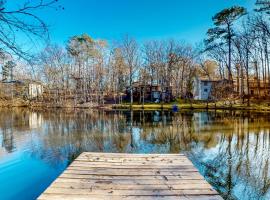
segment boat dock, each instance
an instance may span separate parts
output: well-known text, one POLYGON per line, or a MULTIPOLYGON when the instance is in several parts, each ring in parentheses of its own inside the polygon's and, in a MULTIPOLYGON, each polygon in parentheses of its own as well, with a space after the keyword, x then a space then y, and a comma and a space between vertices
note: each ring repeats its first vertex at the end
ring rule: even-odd
POLYGON ((132 154, 110 153, 92 153, 84 152, 52 183, 38 199, 41 200, 84 200, 88 199, 95 200, 99 200, 103 199, 114 200, 122 199, 131 200, 135 199, 138 200, 162 199, 167 200, 177 199, 184 200, 222 200, 221 196, 217 193, 198 171, 184 154, 132 154))

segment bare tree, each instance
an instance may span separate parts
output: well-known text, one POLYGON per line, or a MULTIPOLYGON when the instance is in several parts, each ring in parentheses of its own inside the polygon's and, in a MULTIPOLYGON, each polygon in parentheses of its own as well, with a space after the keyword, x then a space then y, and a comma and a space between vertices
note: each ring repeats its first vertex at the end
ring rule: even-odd
POLYGON ((129 83, 130 97, 130 106, 132 106, 133 102, 133 83, 135 79, 135 76, 139 66, 138 43, 137 45, 137 43, 134 39, 127 35, 122 39, 121 45, 120 45, 123 55, 125 62, 128 68, 129 83))
POLYGON ((27 49, 30 46, 23 47, 22 43, 19 38, 20 37, 23 41, 29 45, 35 43, 35 38, 41 39, 45 39, 45 40, 49 38, 48 26, 41 18, 38 13, 46 8, 63 9, 63 7, 57 5, 57 0, 34 0, 32 1, 24 0, 17 2, 17 6, 13 5, 9 5, 15 2, 4 0, 0 0, 0 46, 1 52, 7 52, 18 56, 28 60, 31 58, 30 53, 27 49))
POLYGON ((116 97, 119 97, 118 102, 122 103, 122 97, 121 93, 124 92, 126 86, 128 85, 127 80, 128 68, 125 62, 122 51, 121 49, 116 47, 117 48, 113 48, 112 53, 111 51, 110 64, 111 68, 109 68, 109 76, 110 74, 109 83, 112 83, 108 85, 111 86, 114 99, 115 104, 117 102, 116 97))

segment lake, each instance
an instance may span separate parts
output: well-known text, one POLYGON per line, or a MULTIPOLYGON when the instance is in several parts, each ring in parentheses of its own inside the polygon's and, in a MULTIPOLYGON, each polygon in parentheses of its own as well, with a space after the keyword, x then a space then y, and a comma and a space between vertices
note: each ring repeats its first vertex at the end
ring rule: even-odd
POLYGON ((186 111, 175 113, 167 111, 109 111, 77 110, 35 111, 28 109, 1 109, 0 115, 0 199, 35 199, 53 182, 80 153, 85 151, 98 152, 156 153, 185 153, 210 184, 226 199, 252 200, 263 199, 270 199, 270 175, 269 171, 270 145, 270 114, 232 112, 228 111, 224 112, 208 112, 186 111))

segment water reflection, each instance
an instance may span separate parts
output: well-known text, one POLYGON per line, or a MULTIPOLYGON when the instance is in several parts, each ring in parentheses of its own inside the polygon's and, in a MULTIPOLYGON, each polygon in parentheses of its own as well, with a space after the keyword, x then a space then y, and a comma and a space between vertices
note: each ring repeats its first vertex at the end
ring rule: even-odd
MULTIPOLYGON (((49 178, 44 180, 44 171, 34 177, 47 183, 39 186, 30 180, 23 183, 32 188, 39 187, 30 197, 35 199, 44 188, 58 175, 83 151, 108 152, 153 153, 177 153, 181 152, 187 154, 206 179, 221 193, 225 199, 270 199, 270 176, 269 172, 270 128, 269 115, 265 114, 230 112, 186 112, 176 113, 161 111, 146 112, 102 111, 76 110, 64 111, 33 111, 26 109, 3 109, 0 113, 0 141, 2 145, 0 149, 0 177, 5 176, 21 167, 13 163, 37 161, 39 166, 43 166, 49 178), (9 171, 4 171, 8 165, 9 171)), ((8 192, 0 186, 0 199, 7 199, 12 195, 1 196, 8 192)), ((16 178, 6 184, 19 184, 16 178)), ((16 196, 22 191, 12 191, 16 196)), ((28 166, 34 172, 39 169, 28 166)))

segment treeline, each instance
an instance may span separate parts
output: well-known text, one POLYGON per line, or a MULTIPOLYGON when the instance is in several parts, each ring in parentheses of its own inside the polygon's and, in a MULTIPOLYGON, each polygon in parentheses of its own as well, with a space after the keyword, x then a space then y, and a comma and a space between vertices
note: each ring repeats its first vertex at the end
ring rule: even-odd
POLYGON ((171 40, 165 41, 149 41, 140 46, 134 39, 129 36, 125 36, 122 40, 110 46, 106 41, 99 40, 95 40, 86 34, 71 37, 65 48, 55 45, 48 46, 39 56, 38 72, 39 78, 43 80, 48 88, 58 90, 68 90, 72 89, 80 94, 79 99, 85 102, 94 101, 92 102, 102 103, 105 95, 109 95, 115 98, 120 97, 127 87, 132 85, 137 80, 142 84, 158 84, 163 88, 169 85, 173 86, 176 95, 179 96, 192 89, 192 79, 195 74, 195 69, 196 65, 195 58, 198 54, 190 45, 171 40))
MULTIPOLYGON (((257 1, 255 10, 250 13, 243 7, 236 6, 222 10, 213 17, 213 28, 208 29, 205 41, 196 46, 174 40, 155 40, 139 43, 133 38, 128 35, 124 36, 120 41, 108 42, 104 40, 96 40, 85 34, 73 36, 67 42, 65 46, 54 44, 49 45, 39 54, 33 67, 35 79, 41 80, 49 91, 53 94, 53 98, 67 99, 55 94, 73 95, 76 102, 90 102, 100 104, 104 103, 104 97, 108 96, 119 102, 122 94, 129 85, 131 95, 133 91, 133 83, 138 81, 141 85, 152 84, 159 84, 162 90, 169 86, 173 87, 173 94, 177 97, 190 98, 193 90, 195 76, 207 77, 208 79, 229 80, 233 97, 239 98, 250 95, 250 83, 255 81, 259 95, 269 97, 270 87, 269 44, 270 35, 269 18, 269 1, 257 1)), ((216 95, 217 100, 225 96, 216 95)))

